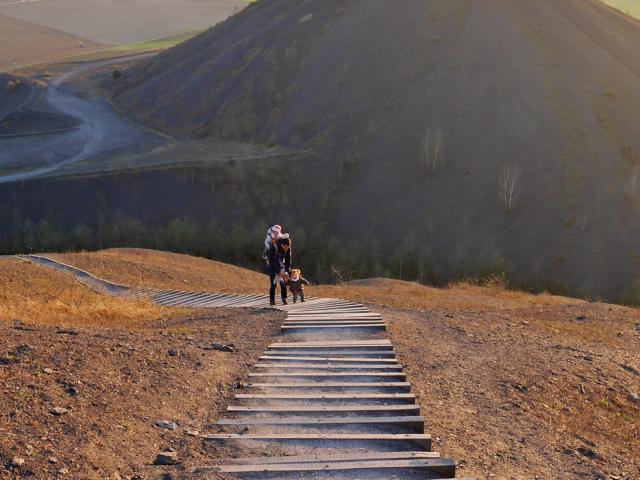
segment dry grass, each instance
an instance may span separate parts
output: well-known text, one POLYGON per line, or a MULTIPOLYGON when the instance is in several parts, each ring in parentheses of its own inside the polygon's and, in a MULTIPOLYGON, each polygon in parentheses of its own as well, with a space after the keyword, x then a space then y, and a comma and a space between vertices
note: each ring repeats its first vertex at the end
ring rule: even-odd
POLYGON ((313 289, 313 295, 344 298, 365 303, 394 307, 438 311, 454 311, 492 309, 512 309, 527 306, 576 305, 587 303, 586 302, 570 298, 550 295, 546 294, 536 295, 518 291, 509 290, 498 284, 486 286, 479 286, 466 283, 458 283, 446 288, 434 288, 410 282, 384 279, 372 279, 370 280, 355 281, 339 286, 320 286, 313 289))
POLYGON ((88 326, 134 328, 167 315, 171 310, 140 301, 131 302, 102 295, 91 290, 77 282, 69 276, 46 268, 12 258, 0 259, 0 320, 10 321, 18 319, 26 322, 49 325, 88 326))
POLYGON ((88 271, 97 276, 114 282, 134 286, 142 286, 158 288, 210 292, 253 293, 264 293, 268 285, 268 279, 265 275, 223 263, 196 257, 165 252, 140 249, 109 249, 104 251, 64 254, 50 254, 49 257, 88 271))

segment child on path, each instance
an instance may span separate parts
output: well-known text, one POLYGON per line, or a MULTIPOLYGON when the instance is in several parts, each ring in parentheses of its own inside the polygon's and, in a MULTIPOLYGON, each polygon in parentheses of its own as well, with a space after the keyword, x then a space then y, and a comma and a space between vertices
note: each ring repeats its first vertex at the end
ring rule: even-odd
POLYGON ((305 302, 304 291, 304 286, 310 284, 305 278, 301 276, 301 269, 292 269, 287 284, 293 296, 293 303, 296 303, 299 295, 301 302, 305 302))

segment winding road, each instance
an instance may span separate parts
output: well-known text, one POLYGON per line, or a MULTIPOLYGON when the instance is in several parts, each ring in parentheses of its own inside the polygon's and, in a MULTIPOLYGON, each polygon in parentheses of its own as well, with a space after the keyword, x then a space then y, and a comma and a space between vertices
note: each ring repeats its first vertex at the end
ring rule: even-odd
MULTIPOLYGON (((105 98, 82 98, 65 88, 65 84, 74 77, 95 69, 124 62, 122 58, 118 58, 84 64, 74 68, 56 79, 49 85, 44 101, 48 107, 55 112, 75 118, 80 122, 80 126, 72 131, 22 138, 0 140, 0 168, 18 168, 19 172, 0 176, 0 183, 16 182, 50 175, 61 169, 98 154, 139 145, 154 145, 164 143, 167 139, 159 134, 152 133, 120 117, 105 98)), ((127 61, 142 59, 156 53, 147 53, 127 57, 127 61)))

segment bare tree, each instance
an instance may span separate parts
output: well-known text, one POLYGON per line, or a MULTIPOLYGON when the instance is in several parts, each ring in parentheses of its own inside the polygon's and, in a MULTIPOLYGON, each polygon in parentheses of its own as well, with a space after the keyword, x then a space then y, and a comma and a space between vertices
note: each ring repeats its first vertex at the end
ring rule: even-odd
POLYGON ((444 151, 444 133, 439 129, 433 133, 429 130, 426 132, 424 149, 425 159, 425 165, 426 171, 433 175, 445 164, 444 151))
POLYGON ((521 168, 518 166, 509 165, 504 167, 498 176, 498 195, 508 213, 512 213, 515 201, 519 196, 521 192, 521 168))
POLYGON ((630 192, 631 196, 635 196, 638 189, 640 185, 639 184, 638 171, 636 168, 632 173, 630 178, 629 183, 630 192))

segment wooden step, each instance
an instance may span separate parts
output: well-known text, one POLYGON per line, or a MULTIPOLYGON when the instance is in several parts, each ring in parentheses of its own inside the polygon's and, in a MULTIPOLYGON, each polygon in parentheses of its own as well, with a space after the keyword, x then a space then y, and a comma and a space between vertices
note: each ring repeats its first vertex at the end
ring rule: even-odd
POLYGON ((241 419, 221 419, 216 422, 217 425, 229 426, 262 425, 277 425, 281 426, 294 425, 317 426, 340 425, 399 425, 411 428, 419 433, 424 433, 424 417, 420 416, 375 417, 359 416, 361 417, 291 417, 285 418, 281 417, 277 417, 266 419, 249 416, 241 419))
POLYGON ((300 322, 294 321, 296 322, 283 322, 282 326, 287 327, 297 326, 301 327, 312 326, 326 327, 339 326, 353 326, 357 327, 364 326, 379 326, 383 327, 387 325, 385 322, 357 321, 338 321, 322 322, 310 321, 300 322))
POLYGON ((282 326, 281 329, 284 330, 306 330, 329 329, 344 329, 367 328, 376 328, 386 330, 386 324, 349 324, 347 325, 333 325, 311 326, 282 326))
POLYGON ((333 363, 310 363, 267 363, 254 365, 255 368, 284 369, 291 369, 289 368, 312 370, 342 370, 346 369, 351 370, 356 370, 371 369, 375 370, 380 369, 399 370, 403 370, 403 365, 399 364, 395 365, 357 364, 333 363))
POLYGON ((340 312, 324 310, 320 310, 316 311, 301 311, 293 312, 291 311, 287 312, 287 317, 294 318, 317 317, 325 317, 329 318, 338 317, 353 317, 360 318, 358 317, 373 318, 382 318, 381 314, 373 312, 354 311, 348 312, 340 312))
POLYGON ((361 350, 339 350, 337 349, 332 351, 314 350, 302 350, 268 350, 263 353, 263 355, 270 355, 283 356, 287 355, 300 356, 304 356, 308 355, 313 356, 348 355, 373 356, 395 356, 395 351, 391 350, 381 350, 377 351, 361 350))
POLYGON ((295 382, 293 383, 251 383, 243 384, 243 388, 328 388, 408 388, 412 385, 408 382, 344 382, 295 382))
POLYGON ((379 318, 362 318, 340 319, 339 318, 333 319, 322 318, 316 319, 295 319, 287 318, 283 323, 291 323, 302 324, 315 323, 319 324, 334 323, 385 323, 383 319, 379 318))
POLYGON ((267 348, 274 350, 284 351, 293 350, 330 350, 351 349, 355 349, 367 351, 393 351, 393 346, 390 344, 386 345, 382 344, 359 344, 335 345, 331 344, 321 345, 306 345, 302 344, 297 346, 293 345, 288 345, 272 344, 267 348))
POLYGON ((394 359, 380 358, 382 359, 361 358, 351 357, 347 358, 337 357, 309 356, 280 356, 264 355, 258 358, 261 360, 280 361, 314 362, 332 362, 332 361, 344 363, 362 363, 385 364, 392 364, 397 363, 397 359, 393 358, 394 359))
POLYGON ((382 378, 406 378, 406 373, 402 372, 382 373, 357 372, 337 373, 290 373, 288 372, 284 373, 251 373, 247 376, 252 377, 285 378, 297 377, 304 378, 315 378, 313 377, 322 378, 369 378, 373 377, 382 378))
POLYGON ((408 459, 404 460, 355 461, 308 463, 272 464, 252 465, 226 465, 217 467, 216 471, 220 473, 236 473, 297 472, 309 472, 375 470, 427 470, 451 478, 455 476, 455 461, 446 459, 408 459))
POLYGON ((364 413, 368 412, 373 413, 387 412, 404 413, 411 413, 420 414, 420 407, 415 404, 411 405, 359 405, 337 406, 316 406, 312 405, 296 406, 230 406, 226 409, 231 412, 258 413, 324 413, 328 414, 357 412, 364 413))
POLYGON ((276 346, 279 347, 293 347, 297 348, 301 346, 327 346, 331 347, 336 346, 343 346, 347 345, 352 346, 356 345, 369 346, 387 346, 391 347, 392 343, 387 339, 372 339, 370 340, 362 340, 358 341, 354 340, 336 341, 312 341, 290 342, 280 342, 271 344, 270 347, 276 346))
POLYGON ((410 393, 389 393, 385 394, 371 393, 354 394, 352 393, 338 393, 334 394, 324 393, 318 394, 236 394, 235 398, 245 400, 327 400, 325 401, 334 400, 401 400, 407 403, 415 403, 415 395, 410 393))
MULTIPOLYGON (((209 434, 200 436, 205 440, 241 440, 264 441, 326 441, 357 442, 381 441, 386 442, 400 441, 405 442, 411 442, 419 444, 427 451, 431 451, 431 436, 427 434, 318 434, 301 433, 287 434, 226 434, 209 434)), ((348 444, 343 447, 348 449, 348 444)))
MULTIPOLYGON (((273 464, 308 463, 329 463, 358 460, 383 460, 420 459, 440 458, 441 454, 438 452, 414 451, 404 451, 400 452, 374 452, 372 453, 360 452, 356 454, 309 455, 284 456, 264 457, 233 458, 219 460, 220 464, 254 465, 273 464)), ((214 466, 200 466, 193 469, 212 468, 217 468, 214 466)))

